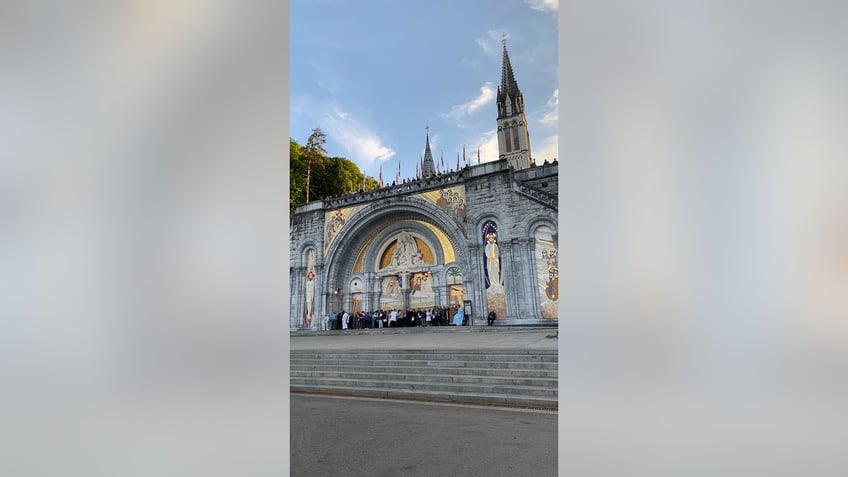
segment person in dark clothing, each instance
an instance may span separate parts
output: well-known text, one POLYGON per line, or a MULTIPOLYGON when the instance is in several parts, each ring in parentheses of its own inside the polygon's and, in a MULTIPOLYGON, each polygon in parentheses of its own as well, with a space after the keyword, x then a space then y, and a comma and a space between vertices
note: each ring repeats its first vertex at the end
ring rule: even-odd
POLYGON ((487 317, 488 325, 493 325, 496 319, 496 313, 494 310, 490 312, 487 317))

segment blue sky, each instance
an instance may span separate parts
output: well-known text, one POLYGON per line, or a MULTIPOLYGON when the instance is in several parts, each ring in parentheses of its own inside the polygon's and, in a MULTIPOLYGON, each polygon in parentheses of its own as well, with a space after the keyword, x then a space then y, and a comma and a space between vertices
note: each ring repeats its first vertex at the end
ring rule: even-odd
POLYGON ((391 0, 292 0, 291 5, 291 50, 290 55, 291 137, 303 145, 314 127, 320 126, 327 135, 327 154, 349 158, 370 176, 377 177, 382 163, 384 181, 393 181, 400 162, 402 178, 413 177, 425 146, 425 127, 429 126, 430 142, 438 168, 443 150, 446 168, 455 167, 457 157, 465 144, 467 159, 475 162, 479 146, 482 162, 497 160, 495 93, 500 81, 502 58, 501 36, 506 33, 508 51, 518 84, 524 96, 533 155, 539 161, 556 158, 558 122, 557 43, 557 0, 471 0, 418 2, 391 0))

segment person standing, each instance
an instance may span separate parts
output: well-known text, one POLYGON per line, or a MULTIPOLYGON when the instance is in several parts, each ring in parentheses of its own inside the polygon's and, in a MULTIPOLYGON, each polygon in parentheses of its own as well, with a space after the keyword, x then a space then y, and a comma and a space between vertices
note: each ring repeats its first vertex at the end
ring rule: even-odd
POLYGON ((389 316, 389 327, 396 327, 397 325, 397 318, 398 312, 397 314, 397 309, 392 309, 392 310, 389 316))
POLYGON ((464 309, 462 305, 459 305, 456 313, 454 316, 453 320, 453 324, 456 326, 461 326, 463 325, 464 317, 464 309))
POLYGON ((330 316, 330 330, 334 330, 338 329, 338 314, 334 312, 330 316))
POLYGON ((348 329, 349 325, 349 321, 350 317, 349 313, 343 310, 342 319, 342 330, 344 330, 348 329))

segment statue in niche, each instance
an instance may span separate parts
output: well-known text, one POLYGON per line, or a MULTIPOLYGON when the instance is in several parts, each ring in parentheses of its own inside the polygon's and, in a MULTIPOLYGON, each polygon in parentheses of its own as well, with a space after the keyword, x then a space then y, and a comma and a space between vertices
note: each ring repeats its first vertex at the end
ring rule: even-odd
POLYGON ((314 271, 310 269, 306 276, 305 290, 306 298, 306 304, 304 320, 304 328, 311 328, 314 316, 313 313, 315 285, 315 279, 316 275, 314 271))
POLYGON ((423 256, 417 245, 414 238, 409 232, 403 231, 398 235, 397 244, 391 259, 391 266, 396 267, 418 266, 424 263, 423 256))

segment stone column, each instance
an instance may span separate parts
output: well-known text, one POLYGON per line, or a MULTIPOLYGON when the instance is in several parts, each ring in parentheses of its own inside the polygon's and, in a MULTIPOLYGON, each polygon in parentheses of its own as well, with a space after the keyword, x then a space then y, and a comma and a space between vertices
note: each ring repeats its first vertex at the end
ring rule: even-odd
POLYGON ((513 308, 516 319, 524 319, 531 318, 533 297, 526 295, 529 289, 528 282, 532 281, 532 274, 528 274, 527 264, 526 247, 521 244, 526 243, 526 239, 517 238, 510 241, 510 255, 512 263, 511 269, 514 277, 512 290, 515 302, 513 308))
POLYGON ((446 305, 447 301, 448 291, 449 285, 445 284, 446 285, 435 285, 433 286, 435 306, 440 307, 446 305))
POLYGON ((305 277, 305 267, 293 267, 291 276, 293 277, 291 288, 291 310, 290 325, 292 329, 302 329, 303 313, 305 307, 304 300, 305 287, 303 281, 305 277))
POLYGON ((409 309, 410 299, 410 295, 411 289, 407 288, 403 288, 401 291, 402 295, 402 307, 405 311, 408 307, 409 309))
POLYGON ((380 308, 380 302, 382 291, 381 283, 381 279, 378 275, 374 274, 372 278, 372 286, 374 291, 373 294, 373 298, 374 302, 372 307, 372 311, 380 308))
POLYGON ((539 289, 535 282, 539 279, 536 276, 536 257, 534 253, 534 249, 536 246, 536 239, 530 237, 525 241, 527 245, 526 245, 524 254, 527 258, 527 276, 531 278, 528 284, 528 289, 531 294, 532 300, 530 303, 532 306, 532 317, 538 319, 542 317, 541 300, 539 297, 539 289))
POLYGON ((503 279, 507 313, 507 319, 516 319, 520 318, 518 311, 518 298, 516 295, 517 290, 520 290, 520 278, 517 272, 518 268, 513 250, 512 243, 507 241, 499 242, 501 257, 501 267, 503 279), (506 263, 503 262, 506 258, 506 263))

